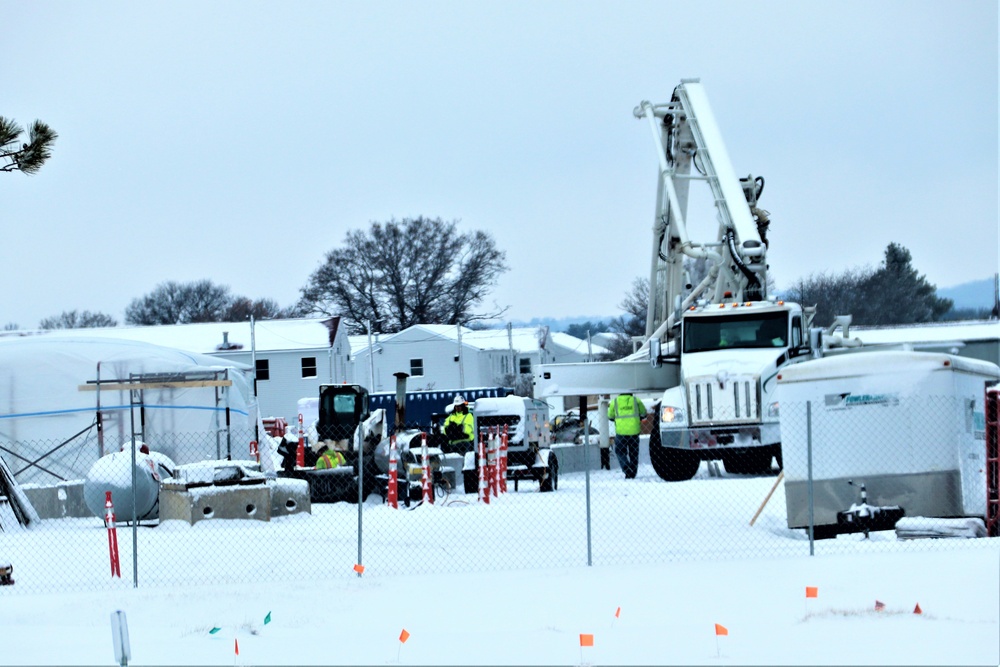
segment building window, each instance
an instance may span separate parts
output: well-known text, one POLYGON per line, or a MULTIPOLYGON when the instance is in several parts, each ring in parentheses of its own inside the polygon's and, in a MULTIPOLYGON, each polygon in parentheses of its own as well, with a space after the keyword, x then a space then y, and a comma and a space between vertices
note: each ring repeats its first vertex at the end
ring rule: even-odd
POLYGON ((519 374, 531 374, 531 365, 530 358, 519 358, 519 374))
POLYGON ((301 360, 301 373, 303 378, 312 378, 317 376, 317 366, 315 357, 303 357, 301 360))
POLYGON ((256 369, 256 376, 257 380, 269 380, 269 364, 268 360, 264 359, 259 359, 255 361, 256 369))
POLYGON ((423 376, 424 372, 424 367, 422 359, 410 359, 410 376, 416 377, 423 376))

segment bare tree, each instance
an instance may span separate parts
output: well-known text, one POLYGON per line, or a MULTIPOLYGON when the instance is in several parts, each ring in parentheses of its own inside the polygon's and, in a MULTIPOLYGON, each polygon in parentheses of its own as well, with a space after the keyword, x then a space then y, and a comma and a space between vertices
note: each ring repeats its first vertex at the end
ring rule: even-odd
POLYGON ((252 315, 256 320, 289 318, 296 316, 295 307, 281 308, 276 301, 267 298, 255 300, 244 297, 234 297, 223 315, 223 321, 236 322, 248 320, 252 315))
POLYGON ((482 231, 458 233, 457 222, 417 217, 383 223, 373 222, 367 231, 354 230, 348 233, 343 247, 328 251, 324 262, 310 277, 297 306, 299 312, 342 316, 351 332, 362 333, 366 321, 379 321, 383 332, 395 332, 416 324, 468 324, 500 317, 507 309, 496 308, 493 312, 475 312, 507 268, 505 252, 498 250, 491 235, 482 231))
POLYGON ((646 321, 648 310, 650 284, 648 278, 639 277, 634 280, 630 289, 620 303, 619 308, 623 310, 624 314, 612 319, 608 328, 617 335, 608 348, 610 357, 617 359, 631 354, 633 350, 632 337, 645 335, 646 321))
POLYGON ((38 328, 47 330, 56 329, 74 329, 89 328, 116 327, 118 323, 113 317, 99 312, 81 311, 65 311, 60 315, 43 319, 38 328))
POLYGON ((125 319, 128 324, 139 325, 156 325, 224 321, 224 315, 232 300, 228 287, 215 285, 209 279, 184 284, 170 281, 161 284, 145 296, 132 300, 125 312, 125 319))
POLYGON ((28 142, 17 145, 23 135, 23 129, 13 120, 0 116, 0 171, 8 172, 17 171, 27 174, 35 174, 51 155, 51 149, 58 135, 48 125, 37 120, 33 122, 28 131, 28 142))

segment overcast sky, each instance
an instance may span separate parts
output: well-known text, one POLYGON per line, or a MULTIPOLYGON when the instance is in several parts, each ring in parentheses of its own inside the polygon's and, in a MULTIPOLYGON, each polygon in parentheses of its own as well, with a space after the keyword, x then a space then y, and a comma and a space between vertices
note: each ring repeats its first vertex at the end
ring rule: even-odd
MULTIPOLYGON (((702 78, 737 174, 762 175, 767 181, 760 205, 771 213, 769 263, 779 289, 812 273, 878 264, 889 241, 907 246, 919 271, 940 288, 989 277, 998 267, 998 17, 996 1, 780 2, 246 2, 86 3, 6 2, 0 114, 26 125, 41 118, 60 134, 51 159, 37 175, 0 174, 4 236, 0 251, 5 284, 0 321, 31 329, 42 319, 73 309, 105 312, 122 322, 126 305, 166 281, 213 280, 240 295, 291 305, 327 251, 342 244, 347 231, 379 221, 424 215, 491 232, 511 264, 492 296, 514 318, 614 315, 634 278, 649 274, 657 162, 648 126, 631 115, 639 101, 666 102, 682 77, 702 78)), ((691 223, 695 240, 713 240, 715 222, 691 223)))

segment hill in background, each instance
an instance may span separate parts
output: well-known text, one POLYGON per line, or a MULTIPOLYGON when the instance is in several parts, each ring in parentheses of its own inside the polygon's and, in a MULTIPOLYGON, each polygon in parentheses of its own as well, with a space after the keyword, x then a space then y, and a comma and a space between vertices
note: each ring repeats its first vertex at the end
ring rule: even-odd
POLYGON ((512 321, 512 326, 517 327, 529 327, 548 326, 552 332, 564 332, 570 325, 577 324, 582 324, 589 321, 595 323, 601 322, 607 323, 621 314, 597 316, 595 315, 557 318, 551 318, 537 317, 527 321, 523 320, 516 320, 512 321))
POLYGON ((995 294, 993 277, 964 283, 951 287, 937 289, 937 296, 954 300, 954 309, 969 308, 984 308, 989 309, 993 307, 995 294))

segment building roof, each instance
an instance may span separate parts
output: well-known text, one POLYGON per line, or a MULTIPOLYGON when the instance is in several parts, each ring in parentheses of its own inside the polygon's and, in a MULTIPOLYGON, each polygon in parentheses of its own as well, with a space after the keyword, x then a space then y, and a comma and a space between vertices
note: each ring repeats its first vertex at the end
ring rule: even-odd
MULTIPOLYGON (((512 348, 518 353, 528 353, 537 352, 544 345, 555 344, 567 350, 583 354, 587 354, 587 342, 565 333, 547 331, 545 327, 515 327, 511 328, 509 337, 507 328, 498 329, 474 330, 462 326, 461 337, 463 345, 482 351, 497 350, 507 351, 512 348)), ((404 335, 411 340, 423 336, 428 340, 441 338, 458 343, 458 328, 454 325, 429 325, 419 324, 394 334, 381 334, 371 340, 373 345, 391 342, 394 338, 404 335)), ((350 336, 352 355, 367 352, 368 342, 367 335, 350 336)), ((593 343, 592 352, 595 356, 605 353, 606 349, 593 343)))
MULTIPOLYGON (((55 339, 85 335, 91 338, 105 338, 138 341, 191 352, 206 354, 251 350, 251 332, 250 321, 244 322, 180 324, 173 325, 108 327, 104 328, 37 330, 18 330, 1 333, 3 337, 22 336, 43 336, 55 339), (223 346, 224 340, 228 340, 229 348, 223 346)), ((339 318, 304 318, 300 319, 266 320, 255 321, 253 329, 253 343, 257 350, 275 351, 326 348, 330 346, 339 328, 339 318)))
POLYGON ((1000 340, 1000 320, 980 320, 978 321, 942 322, 880 327, 852 326, 848 329, 851 338, 859 338, 866 344, 912 343, 936 343, 956 341, 979 341, 1000 340))

